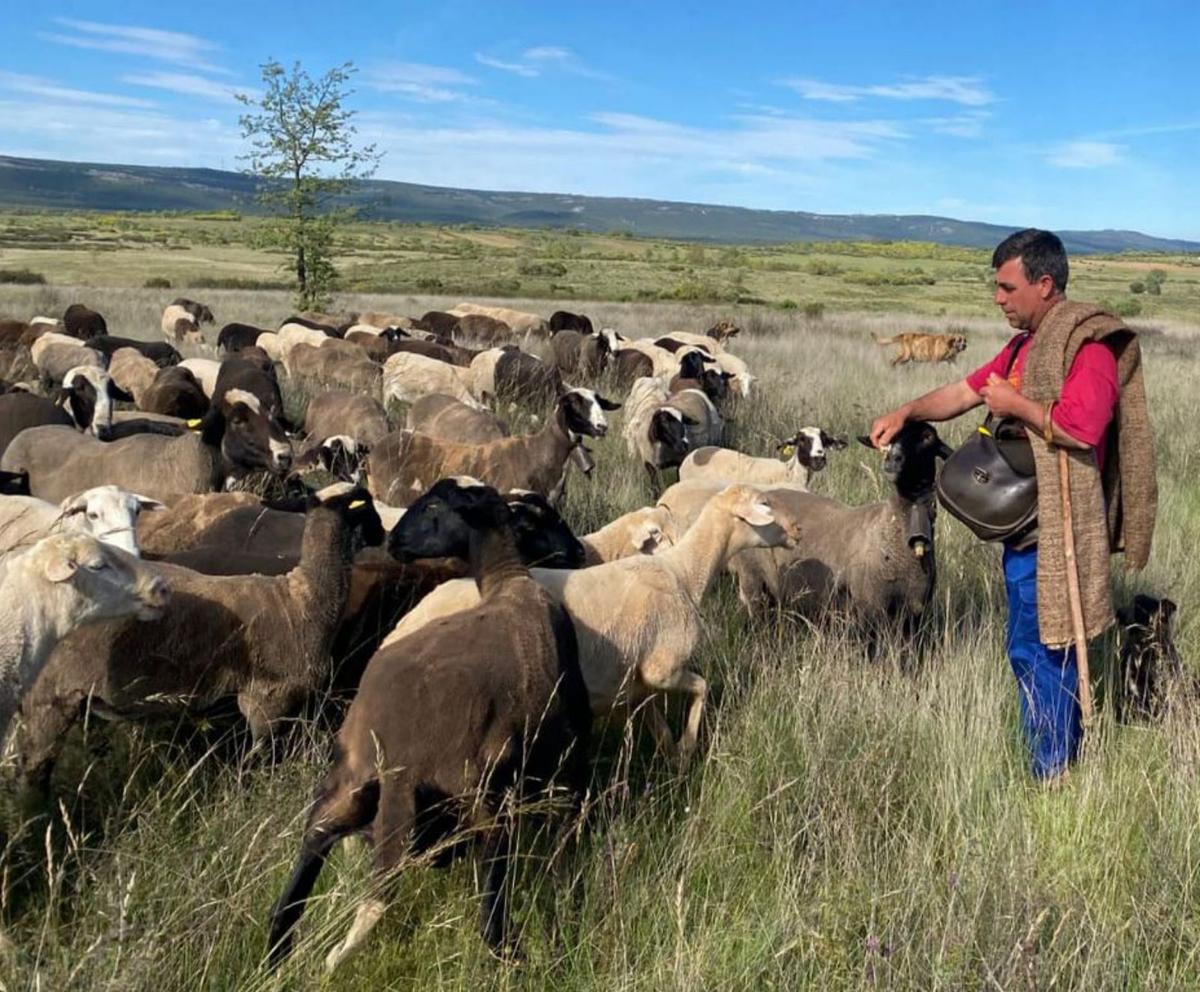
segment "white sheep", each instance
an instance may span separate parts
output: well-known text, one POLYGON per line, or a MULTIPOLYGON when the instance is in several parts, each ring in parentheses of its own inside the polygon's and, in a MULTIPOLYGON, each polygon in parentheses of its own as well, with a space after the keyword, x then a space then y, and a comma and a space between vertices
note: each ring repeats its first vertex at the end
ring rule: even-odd
POLYGON ((0 558, 30 545, 50 534, 61 532, 81 532, 124 551, 135 557, 140 556, 136 525, 139 513, 146 510, 161 511, 167 509, 163 503, 145 496, 129 492, 114 485, 105 485, 92 488, 66 498, 58 505, 32 496, 11 496, 0 499, 0 558))
POLYGON ((161 617, 168 598, 167 584, 154 568, 121 551, 84 534, 57 534, 43 538, 31 548, 8 559, 0 581, 0 738, 4 735, 26 689, 38 676, 59 640, 81 626, 109 619, 134 615, 146 621, 161 617))
POLYGON ((474 409, 483 408, 471 392, 469 370, 415 353, 400 352, 389 356, 383 367, 383 401, 385 406, 390 398, 409 403, 423 396, 433 393, 440 393, 451 396, 474 409))
POLYGON ((777 450, 784 456, 784 460, 755 457, 734 450, 709 446, 690 452, 678 469, 680 481, 743 482, 772 487, 789 486, 807 490, 811 475, 824 469, 828 450, 842 450, 848 445, 844 439, 831 436, 818 427, 804 427, 791 437, 779 444, 777 450))
MULTIPOLYGON (((532 576, 566 607, 574 622, 579 645, 579 659, 594 716, 602 716, 621 703, 634 704, 659 691, 685 693, 691 698, 677 752, 685 761, 694 749, 707 688, 704 678, 684 667, 701 640, 705 625, 698 605, 713 579, 735 555, 747 549, 779 547, 797 540, 798 532, 790 517, 780 512, 773 496, 749 485, 728 486, 706 505, 700 521, 670 548, 654 555, 638 555, 580 570, 531 569, 532 576)), ((384 647, 435 619, 470 608, 479 602, 479 593, 472 579, 447 582, 426 596, 385 639, 384 647)), ((670 736, 662 716, 653 708, 655 734, 665 746, 670 736)))

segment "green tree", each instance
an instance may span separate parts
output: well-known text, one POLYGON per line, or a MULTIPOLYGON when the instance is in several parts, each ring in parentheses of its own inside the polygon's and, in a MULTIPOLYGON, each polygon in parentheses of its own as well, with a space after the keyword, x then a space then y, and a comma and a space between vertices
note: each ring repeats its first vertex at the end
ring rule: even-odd
POLYGON ((328 306, 336 275, 333 259, 336 227, 350 215, 349 209, 335 209, 332 202, 355 182, 372 176, 380 158, 373 145, 355 147, 354 112, 343 105, 353 91, 346 88, 355 69, 350 61, 333 68, 316 80, 296 61, 289 70, 272 59, 261 66, 263 92, 259 97, 239 93, 237 99, 249 109, 239 119, 243 138, 250 142, 250 152, 242 157, 247 172, 263 181, 257 195, 272 217, 258 235, 261 245, 285 251, 296 277, 296 303, 302 310, 328 306))

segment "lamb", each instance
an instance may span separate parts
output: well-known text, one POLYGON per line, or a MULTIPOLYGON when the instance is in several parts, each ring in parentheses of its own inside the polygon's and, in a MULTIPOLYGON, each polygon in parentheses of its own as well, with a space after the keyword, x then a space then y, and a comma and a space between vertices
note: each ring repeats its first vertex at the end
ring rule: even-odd
POLYGON ((352 353, 347 354, 334 348, 317 347, 300 342, 284 352, 284 364, 289 376, 301 380, 310 380, 326 387, 378 395, 381 381, 386 381, 386 375, 377 364, 371 361, 361 349, 351 345, 352 353))
POLYGON ((490 347, 513 341, 513 332, 509 325, 503 321, 484 314, 464 314, 459 320, 454 331, 454 339, 465 341, 485 347, 490 347))
POLYGON ((251 471, 264 470, 283 473, 291 464, 291 446, 279 425, 264 414, 256 397, 240 390, 229 390, 220 404, 214 404, 196 433, 173 436, 142 433, 106 444, 63 426, 34 427, 18 434, 0 460, 2 470, 28 472, 33 494, 56 502, 83 488, 112 483, 168 503, 178 495, 216 490, 251 471))
MULTIPOLYGON (((909 422, 885 451, 884 474, 896 488, 885 501, 857 506, 790 489, 773 491, 803 525, 803 538, 794 549, 746 552, 731 563, 742 603, 754 613, 773 602, 815 618, 832 608, 846 610, 873 628, 882 623, 898 621, 910 634, 932 597, 936 574, 933 535, 934 495, 938 457, 945 458, 952 452, 928 422, 909 422)), ((869 438, 859 440, 870 448, 869 438)))
POLYGON ((565 391, 556 402, 554 413, 540 432, 476 445, 453 443, 405 430, 391 433, 373 448, 367 466, 369 485, 374 496, 392 506, 406 506, 434 479, 467 474, 503 490, 528 489, 557 502, 562 493, 568 461, 584 454, 575 455, 576 449, 582 447, 584 436, 603 437, 608 430, 604 411, 620 407, 589 389, 576 388, 565 391))
POLYGON ((460 314, 438 311, 428 311, 418 320, 421 327, 448 339, 453 337, 460 318, 460 314))
POLYGON ((108 619, 133 616, 145 622, 161 617, 168 598, 167 584, 155 569, 114 548, 84 534, 54 534, 43 538, 26 551, 9 557, 0 576, 0 739, 4 736, 24 696, 45 666, 57 644, 72 632, 108 619))
POLYGON ((689 389, 670 395, 659 379, 643 378, 634 383, 630 393, 623 432, 629 452, 640 460, 654 480, 665 469, 678 466, 689 451, 698 446, 719 442, 723 434, 724 420, 702 391, 689 389))
POLYGON ((333 436, 347 436, 369 447, 374 445, 389 433, 391 429, 384 409, 377 399, 344 390, 330 390, 315 394, 309 402, 305 417, 305 430, 307 434, 307 444, 313 444, 333 436))
MULTIPOLYGON (((691 697, 676 753, 685 762, 694 750, 707 687, 703 678, 685 668, 707 626, 698 606, 713 579, 737 555, 749 549, 787 546, 799 539, 799 528, 773 495, 747 485, 729 486, 707 503, 699 522, 668 549, 653 555, 637 555, 575 571, 536 569, 531 574, 571 615, 578 635, 580 663, 594 717, 606 716, 618 703, 634 705, 655 692, 679 692, 691 697)), ((380 650, 388 649, 432 622, 475 605, 479 592, 462 579, 439 586, 399 623, 380 650)), ((652 726, 661 743, 670 747, 670 733, 659 715, 652 726)), ((453 627, 459 616, 447 622, 453 627)))
POLYGON ((71 304, 65 311, 62 320, 67 334, 77 339, 88 340, 97 336, 107 334, 107 327, 106 322, 102 315, 81 304, 71 304))
MULTIPOLYGON (((368 832, 374 847, 376 874, 384 881, 408 853, 434 852, 435 863, 449 860, 442 843, 464 828, 474 833, 484 874, 481 928, 484 939, 496 953, 513 954, 503 884, 519 830, 518 810, 558 784, 579 798, 586 784, 589 715, 570 617, 533 580, 518 558, 508 526, 509 511, 492 488, 449 484, 447 507, 469 531, 468 539, 451 541, 442 526, 406 543, 409 556, 468 555, 479 592, 479 605, 449 623, 437 623, 376 654, 370 661, 337 740, 334 763, 317 790, 295 868, 272 912, 268 945, 270 965, 276 968, 291 950, 295 926, 332 846, 344 836, 368 832), (515 791, 515 805, 505 801, 509 790, 515 791)), ((346 939, 326 959, 331 970, 361 943, 385 910, 383 899, 375 896, 361 903, 346 939)), ((408 530, 410 515, 398 526, 408 530)))
POLYGON ((170 307, 180 307, 197 325, 204 324, 213 324, 215 319, 211 309, 206 305, 184 298, 177 298, 171 302, 170 307))
POLYGON ((163 511, 167 508, 159 501, 109 485, 92 488, 67 498, 59 506, 34 497, 12 495, 0 501, 0 558, 51 534, 61 532, 81 532, 122 550, 135 557, 141 556, 136 531, 136 522, 140 513, 147 510, 163 511))
POLYGON ((480 404, 472 394, 468 370, 413 353, 400 352, 388 358, 383 367, 383 400, 385 404, 392 399, 410 404, 422 396, 432 393, 446 394, 473 408, 481 408, 480 404))
POLYGON ((673 545, 677 537, 674 521, 669 510, 662 506, 639 508, 621 516, 598 530, 580 538, 586 553, 585 565, 591 566, 617 560, 636 554, 654 554, 673 545))
POLYGON ((72 369, 91 368, 104 371, 107 363, 104 357, 97 352, 76 342, 72 344, 64 344, 57 341, 60 335, 47 334, 35 342, 33 351, 34 361, 43 385, 52 386, 64 382, 67 375, 72 369))
POLYGON ((790 486, 807 491, 811 475, 825 469, 827 450, 843 450, 848 446, 845 439, 832 436, 818 427, 803 427, 789 438, 780 442, 777 449, 787 461, 755 457, 732 450, 716 447, 704 447, 690 452, 678 469, 680 481, 697 480, 729 483, 740 481, 766 486, 790 486))
POLYGON ((408 429, 435 438, 461 443, 480 444, 511 436, 507 425, 490 410, 474 408, 463 403, 453 397, 437 393, 431 393, 417 399, 409 408, 407 424, 408 429))
POLYGON ((329 678, 331 644, 349 594, 351 562, 360 539, 377 544, 383 537, 378 517, 361 489, 316 504, 306 516, 300 564, 285 575, 214 577, 164 563, 154 565, 170 584, 174 597, 171 611, 151 623, 111 622, 80 631, 61 642, 23 703, 24 728, 16 743, 28 784, 45 785, 66 732, 80 718, 85 700, 117 717, 147 717, 159 714, 202 713, 232 697, 249 727, 254 743, 266 743, 329 678))

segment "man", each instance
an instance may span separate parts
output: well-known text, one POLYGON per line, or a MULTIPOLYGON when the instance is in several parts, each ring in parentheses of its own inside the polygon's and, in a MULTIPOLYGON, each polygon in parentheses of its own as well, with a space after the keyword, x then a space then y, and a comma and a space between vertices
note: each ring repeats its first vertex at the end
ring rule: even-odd
POLYGON ((995 301, 1018 334, 993 360, 958 382, 945 385, 875 419, 869 436, 876 447, 885 447, 908 420, 948 421, 984 403, 996 417, 1014 417, 1024 424, 1034 454, 1038 483, 1038 531, 1033 545, 1005 546, 1003 561, 1009 606, 1007 650, 1019 688, 1022 724, 1035 777, 1051 785, 1061 781, 1076 756, 1082 736, 1073 628, 1066 596, 1068 563, 1063 550, 1063 518, 1057 449, 1065 448, 1086 637, 1094 637, 1114 620, 1107 561, 1111 551, 1124 550, 1129 569, 1143 568, 1148 556, 1156 505, 1152 447, 1137 338, 1118 319, 1092 306, 1067 301, 1068 259, 1058 236, 1031 228, 1007 237, 994 251, 995 301))

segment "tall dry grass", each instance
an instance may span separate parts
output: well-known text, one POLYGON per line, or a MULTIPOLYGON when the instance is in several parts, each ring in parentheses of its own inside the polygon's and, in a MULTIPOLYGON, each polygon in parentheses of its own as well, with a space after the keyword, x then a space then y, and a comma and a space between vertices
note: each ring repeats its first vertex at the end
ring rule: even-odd
MULTIPOLYGON (((239 762, 236 751, 182 727, 109 727, 93 722, 74 740, 55 784, 58 819, 30 821, 9 801, 0 820, 7 833, 4 920, 18 948, 3 979, 11 989, 605 989, 1188 989, 1200 986, 1200 718, 1185 707, 1157 727, 1119 727, 1104 707, 1085 759, 1063 792, 1045 793, 1029 780, 1018 735, 1015 691, 1003 650, 1004 608, 998 554, 943 517, 937 530, 938 588, 929 622, 930 646, 912 674, 896 650, 872 666, 854 630, 748 619, 725 582, 704 603, 709 633, 693 665, 712 685, 700 758, 682 775, 636 728, 610 727, 599 739, 589 815, 577 834, 538 834, 523 844, 514 904, 528 960, 520 969, 497 964, 477 939, 470 863, 440 873, 419 867, 400 876, 389 913, 361 953, 332 978, 322 975, 323 955, 341 935, 368 881, 363 848, 344 844, 324 872, 294 959, 273 979, 262 970, 266 916, 291 865, 309 796, 328 759, 328 734, 315 723, 299 728, 287 757, 273 766, 239 762)), ((868 333, 904 329, 906 316, 804 318, 774 311, 742 310, 747 335, 733 346, 763 378, 757 396, 737 412, 734 430, 747 449, 766 454, 775 438, 809 422, 849 435, 863 433, 874 414, 987 358, 1008 336, 998 321, 967 320, 972 344, 959 366, 891 369, 868 333)), ((1122 598, 1139 588, 1169 594, 1181 605, 1180 650, 1191 666, 1200 647, 1195 549, 1200 542, 1193 376, 1200 372, 1194 329, 1177 324, 1145 340, 1147 375, 1159 457, 1161 504, 1153 562, 1137 580, 1116 577, 1122 598)), ((582 532, 650 498, 644 475, 624 451, 618 430, 596 445, 596 478, 569 485, 566 516, 582 532)), ((682 306, 584 305, 589 314, 630 334, 700 328, 730 310, 682 306)), ((877 455, 855 445, 835 458, 815 488, 855 503, 884 496, 877 455)), ((157 331, 158 294, 92 292, 88 297, 122 333, 157 331)), ((283 295, 210 293, 218 318, 271 322, 286 314, 283 295)), ((66 304, 70 290, 0 292, 0 311, 20 313, 66 304)), ((457 300, 370 297, 346 305, 417 312, 457 300)), ((1110 693, 1112 644, 1105 640, 1094 660, 1101 704, 1110 693)), ((953 443, 969 429, 969 418, 942 431, 953 443)))

